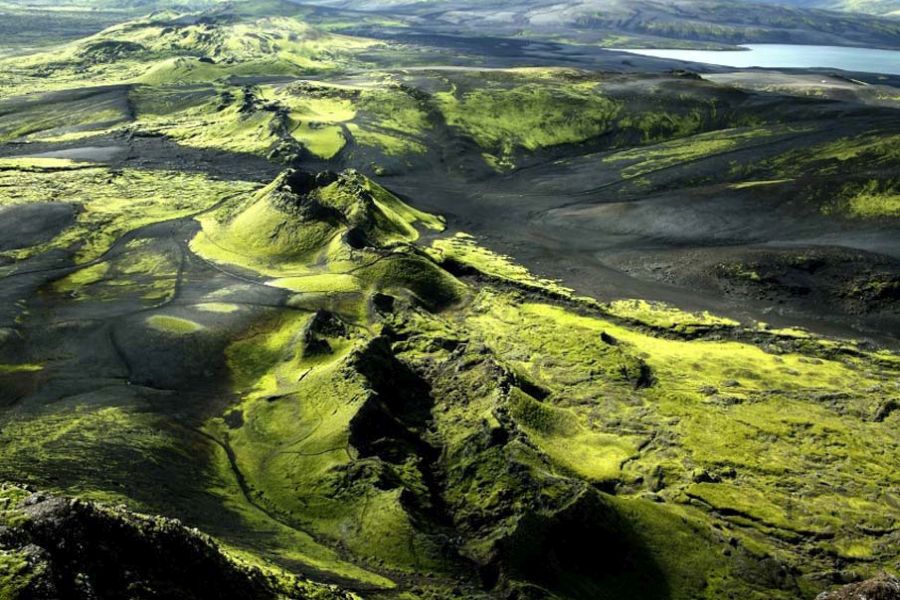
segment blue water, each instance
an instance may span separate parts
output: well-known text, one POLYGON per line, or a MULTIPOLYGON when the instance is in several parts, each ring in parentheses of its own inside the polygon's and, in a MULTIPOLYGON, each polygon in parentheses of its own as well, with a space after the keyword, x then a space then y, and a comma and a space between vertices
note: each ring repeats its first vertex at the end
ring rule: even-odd
POLYGON ((619 49, 629 52, 649 56, 741 68, 754 67, 783 68, 831 68, 852 71, 900 75, 900 51, 850 47, 777 44, 750 44, 742 46, 748 50, 725 51, 666 49, 619 49))

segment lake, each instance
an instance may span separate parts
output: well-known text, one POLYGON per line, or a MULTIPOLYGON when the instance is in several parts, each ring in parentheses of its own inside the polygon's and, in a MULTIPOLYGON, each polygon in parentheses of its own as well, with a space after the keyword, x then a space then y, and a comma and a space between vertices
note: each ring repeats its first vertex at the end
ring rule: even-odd
POLYGON ((900 75, 900 51, 850 47, 782 44, 749 44, 742 46, 748 50, 726 51, 667 49, 615 49, 642 55, 741 68, 756 67, 781 68, 831 68, 852 71, 900 75))

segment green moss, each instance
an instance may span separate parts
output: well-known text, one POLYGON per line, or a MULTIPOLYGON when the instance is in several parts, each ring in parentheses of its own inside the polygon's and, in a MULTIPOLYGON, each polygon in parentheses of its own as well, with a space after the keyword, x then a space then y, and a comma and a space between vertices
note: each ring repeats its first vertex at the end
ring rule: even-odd
POLYGON ((592 482, 616 481, 621 474, 621 465, 635 455, 637 438, 632 442, 629 437, 593 432, 581 424, 575 412, 538 402, 516 389, 510 399, 511 415, 541 450, 565 470, 572 472, 592 482))
POLYGON ((872 558, 875 553, 873 540, 865 539, 853 540, 841 540, 833 549, 841 556, 850 560, 863 560, 872 558))
POLYGON ((17 598, 27 590, 33 575, 30 568, 28 557, 25 552, 0 549, 0 597, 12 599, 17 598))
POLYGON ((369 179, 365 179, 363 183, 365 189, 371 193, 376 204, 385 214, 395 227, 401 230, 404 235, 403 241, 416 241, 419 235, 414 226, 421 226, 433 231, 439 232, 444 230, 446 226, 445 219, 440 216, 431 214, 417 209, 404 202, 380 185, 369 179))
POLYGON ((22 157, 20 158, 0 158, 0 171, 42 172, 61 170, 69 170, 83 168, 87 165, 66 159, 22 157))
POLYGON ((18 93, 59 89, 76 85, 105 85, 130 82, 172 85, 220 80, 230 76, 288 75, 299 76, 310 72, 331 70, 342 64, 352 64, 353 55, 377 44, 373 41, 319 31, 293 16, 260 16, 244 14, 235 9, 229 18, 219 18, 204 22, 173 23, 174 14, 162 12, 111 27, 95 35, 59 48, 21 58, 0 59, 2 66, 0 84, 16 87, 18 93), (96 48, 112 46, 127 48, 127 52, 114 56, 97 55, 96 48), (42 77, 48 68, 53 71, 53 78, 42 77))
POLYGON ((297 292, 308 293, 351 293, 364 291, 363 284, 358 277, 351 274, 314 274, 297 277, 280 278, 272 281, 271 285, 297 292))
POLYGON ((102 262, 80 269, 55 283, 54 286, 59 293, 74 293, 86 286, 95 284, 103 280, 109 271, 109 264, 106 262, 102 262))
POLYGON ((177 253, 170 248, 152 246, 151 239, 139 238, 125 244, 125 252, 117 256, 81 269, 54 283, 53 290, 76 300, 112 301, 128 297, 139 297, 148 305, 157 305, 172 299, 176 291, 180 259, 177 253))
POLYGON ((556 281, 537 277, 525 268, 512 262, 510 258, 490 251, 478 245, 473 237, 464 233, 457 233, 453 237, 435 240, 428 250, 429 254, 443 264, 448 266, 459 265, 473 269, 491 278, 564 297, 571 297, 573 292, 556 281))
POLYGON ((283 93, 274 95, 290 110, 287 127, 291 136, 313 154, 325 159, 330 159, 343 149, 347 141, 339 124, 352 120, 356 115, 356 111, 347 99, 283 93))
POLYGON ((177 335, 185 335, 195 333, 205 329, 202 325, 189 320, 176 317, 158 315, 154 315, 147 318, 147 322, 150 327, 161 332, 177 335))
POLYGON ((665 142, 651 147, 630 149, 614 153, 604 158, 604 162, 613 163, 629 163, 620 171, 623 177, 636 178, 690 161, 727 152, 753 141, 773 136, 784 131, 784 128, 756 127, 754 128, 739 128, 701 133, 680 139, 665 142))
POLYGON ((380 149, 389 156, 400 156, 410 154, 420 154, 426 152, 427 135, 431 128, 426 109, 423 105, 421 99, 415 97, 402 88, 385 85, 381 88, 368 88, 360 90, 357 102, 360 112, 360 118, 349 126, 355 141, 359 144, 380 149))
POLYGON ((203 229, 191 242, 191 248, 199 254, 220 263, 237 265, 273 278, 271 285, 307 294, 350 295, 356 297, 371 291, 383 291, 409 297, 432 308, 443 307, 458 300, 464 292, 461 284, 426 257, 405 246, 419 237, 418 226, 439 230, 444 227, 443 220, 411 207, 380 186, 356 173, 346 172, 333 183, 313 189, 302 201, 288 187, 289 174, 283 175, 253 197, 242 199, 200 218, 203 229), (345 216, 342 222, 306 217, 301 206, 305 203, 334 211, 345 216), (363 236, 370 249, 355 249, 347 243, 346 236, 352 232, 363 236))
POLYGON ((136 103, 139 127, 143 130, 168 136, 187 146, 202 148, 215 148, 245 153, 266 154, 278 143, 279 138, 276 134, 276 113, 268 110, 246 110, 245 106, 253 101, 253 92, 245 89, 222 96, 207 95, 204 101, 196 104, 176 105, 170 110, 167 106, 159 104, 159 91, 152 89, 140 89, 131 95, 136 103))
POLYGON ((764 186, 778 185, 784 183, 792 181, 791 179, 778 179, 774 180, 754 181, 746 181, 730 185, 731 189, 739 190, 759 187, 764 186))
MULTIPOLYGON (((235 482, 232 464, 221 445, 214 448, 212 468, 219 474, 219 483, 211 485, 208 491, 222 499, 224 509, 239 515, 241 519, 241 527, 253 532, 257 539, 251 541, 237 536, 232 543, 239 556, 243 556, 254 564, 260 564, 260 555, 296 569, 299 564, 305 570, 311 570, 358 583, 368 589, 381 590, 394 588, 395 584, 391 580, 369 571, 343 559, 338 552, 319 542, 303 529, 285 524, 284 517, 274 518, 259 508, 259 501, 266 497, 253 499, 258 504, 250 504, 247 497, 235 482)), ((207 424, 208 433, 218 439, 222 439, 231 448, 232 438, 219 420, 207 424)), ((253 477, 250 483, 258 483, 253 477)))
MULTIPOLYGON (((292 576, 273 568, 272 560, 296 568, 320 570, 379 590, 394 586, 390 581, 344 561, 331 549, 316 542, 308 533, 288 526, 259 509, 242 491, 223 447, 198 434, 189 424, 131 403, 120 389, 97 392, 89 398, 75 397, 46 410, 3 416, 0 422, 0 478, 21 480, 22 474, 49 490, 65 489, 84 499, 121 504, 147 512, 165 512, 216 535, 229 554, 257 566, 284 581, 288 590, 297 583, 292 576)), ((28 494, 20 492, 12 501, 0 501, 0 525, 23 517, 6 512, 28 494)), ((324 590, 305 581, 300 583, 303 597, 317 598, 324 590)), ((9 494, 0 490, 0 499, 9 494)), ((217 428, 208 434, 219 435, 217 428)))
POLYGON ((900 217, 900 190, 890 183, 874 181, 870 181, 852 194, 849 199, 846 211, 849 216, 857 218, 900 217))
POLYGON ((900 135, 892 134, 886 135, 880 132, 874 132, 850 138, 844 138, 806 149, 794 151, 782 160, 785 167, 799 158, 799 165, 796 161, 792 166, 796 169, 813 162, 821 163, 835 161, 839 163, 844 163, 862 160, 873 161, 877 164, 888 164, 893 161, 900 159, 897 148, 900 143, 900 135))
POLYGON ((435 560, 426 556, 436 551, 415 530, 401 502, 399 489, 376 490, 364 484, 382 468, 375 462, 361 458, 349 442, 351 423, 371 395, 363 380, 350 369, 361 343, 339 338, 329 338, 330 354, 305 358, 299 342, 309 317, 282 315, 228 350, 237 388, 245 394, 241 408, 245 425, 227 434, 242 470, 265 502, 301 526, 340 543, 360 557, 379 556, 395 568, 436 568, 435 560))
POLYGON ((361 145, 379 149, 389 156, 401 156, 411 154, 421 154, 426 151, 426 147, 420 142, 409 139, 401 135, 386 133, 369 129, 362 129, 358 124, 350 124, 348 127, 353 136, 355 142, 361 145))
POLYGON ((454 277, 439 267, 429 259, 417 254, 409 253, 405 255, 396 255, 388 257, 360 270, 359 274, 373 289, 400 296, 410 296, 415 302, 433 310, 440 310, 460 301, 467 293, 466 287, 454 277))
POLYGON ((0 375, 22 373, 37 372, 43 370, 44 366, 36 364, 0 364, 0 375))
MULTIPOLYGON (((466 330, 546 396, 541 402, 513 393, 509 411, 520 427, 562 472, 620 482, 624 491, 639 482, 636 491, 648 488, 677 504, 698 501, 721 516, 697 516, 722 520, 730 531, 751 536, 758 552, 808 564, 816 561, 796 546, 782 557, 781 542, 811 536, 856 549, 861 542, 855 524, 863 523, 874 532, 893 528, 897 515, 868 498, 879 497, 871 482, 893 480, 878 456, 897 452, 897 440, 869 418, 876 406, 867 389, 879 389, 894 367, 877 367, 873 357, 826 360, 793 353, 770 354, 751 344, 729 341, 670 339, 617 324, 601 316, 577 315, 561 307, 518 302, 508 295, 493 293, 478 299, 465 323, 466 330), (811 470, 824 475, 812 482, 807 476, 811 470), (836 487, 846 492, 835 496, 836 487)), ((868 560, 883 560, 892 552, 874 544, 868 560)), ((668 327, 679 327, 677 314, 664 312, 668 327)), ((652 323, 660 315, 642 315, 652 323)))
POLYGON ((206 302, 195 305, 195 309, 205 312, 223 314, 228 314, 236 312, 240 310, 240 306, 236 304, 217 302, 206 302))
POLYGON ((285 180, 280 178, 250 198, 242 199, 233 206, 224 207, 218 212, 204 215, 198 219, 204 229, 191 242, 192 251, 217 262, 241 265, 269 275, 275 276, 295 272, 306 273, 310 271, 308 265, 316 262, 315 255, 322 251, 338 232, 334 226, 325 222, 301 219, 281 210, 276 206, 285 180))
POLYGON ((189 216, 208 208, 225 197, 254 189, 255 183, 215 181, 203 175, 128 169, 115 172, 102 166, 81 169, 52 172, 36 172, 25 170, 0 171, 0 206, 46 201, 50 198, 58 198, 79 208, 76 222, 50 242, 25 249, 3 253, 13 258, 22 259, 39 254, 53 248, 76 250, 78 264, 98 259, 121 235, 148 224, 189 216))
POLYGON ((230 345, 226 353, 229 366, 237 387, 245 391, 255 386, 259 387, 265 393, 275 392, 277 374, 267 376, 279 363, 288 360, 291 364, 290 370, 294 368, 293 360, 302 358, 300 339, 304 328, 309 320, 311 314, 300 312, 278 314, 272 320, 263 321, 230 345))
POLYGON ((448 124, 457 127, 496 157, 507 160, 520 149, 532 151, 545 147, 581 142, 609 131, 621 108, 619 103, 604 96, 595 82, 571 83, 557 82, 552 85, 527 82, 507 89, 486 87, 457 95, 451 92, 438 93, 435 97, 448 124))
MULTIPOLYGON (((113 242, 149 223, 194 217, 202 229, 189 244, 196 256, 243 283, 181 296, 182 312, 154 313, 144 321, 156 343, 182 344, 193 334, 230 341, 219 359, 231 375, 171 412, 166 391, 121 384, 122 369, 104 375, 102 387, 43 407, 29 397, 0 414, 0 477, 21 477, 88 497, 119 501, 178 516, 214 532, 232 552, 255 562, 275 561, 297 571, 346 579, 373 594, 415 581, 433 595, 473 561, 502 574, 503 594, 534 576, 515 561, 554 544, 553 532, 574 520, 628 556, 672 598, 811 598, 819 583, 791 579, 832 569, 834 555, 859 572, 895 563, 898 551, 882 540, 898 525, 889 490, 898 483, 889 458, 898 454, 897 414, 880 410, 896 400, 897 357, 819 339, 805 330, 744 329, 732 320, 635 300, 601 305, 480 246, 465 234, 437 240, 425 251, 415 246, 425 230, 443 231, 445 223, 354 172, 290 182, 288 172, 267 187, 162 170, 115 170, 65 160, 0 159, 0 195, 5 205, 52 200, 76 204, 76 224, 39 248, 3 252, 4 272, 48 250, 70 250, 81 267, 41 292, 54 302, 132 300, 160 305, 174 300, 182 253, 136 231, 131 242, 106 255, 113 242), (775 581, 766 565, 783 563, 790 578, 775 581), (257 292, 284 299, 284 307, 258 302, 257 292), (246 292, 259 283, 294 292, 263 291, 246 292)), ((434 98, 396 83, 408 75, 354 73, 352 85, 317 82, 240 86, 231 77, 299 76, 356 64, 353 54, 375 43, 323 34, 290 17, 261 18, 271 8, 250 3, 232 18, 182 25, 160 14, 18 64, 0 63, 0 84, 16 77, 15 91, 130 81, 131 116, 103 101, 93 116, 79 104, 67 131, 64 117, 32 110, 0 116, 0 139, 70 139, 107 130, 163 135, 185 146, 294 159, 304 150, 323 159, 364 157, 390 166, 425 150, 442 117, 501 170, 528 153, 563 144, 618 145, 685 139, 604 155, 625 176, 647 181, 655 171, 771 141, 787 128, 754 127, 750 118, 721 115, 707 88, 637 111, 598 76, 551 69, 447 75, 458 86, 434 98), (94 44, 118 40, 128 55, 109 62, 94 44), (735 128, 697 134, 726 121, 735 128)), ((894 149, 874 134, 801 154, 817 173, 862 164, 890 167, 894 149)), ((590 556, 584 565, 558 564, 560 579, 546 584, 561 595, 623 597, 632 575, 609 574, 590 556)), ((833 213, 861 218, 893 217, 893 192, 883 182, 844 188, 833 213)), ((807 169, 779 164, 733 190, 800 182, 807 169)), ((42 376, 40 364, 0 365, 0 376, 19 387, 54 373, 67 345, 42 376)), ((0 591, 20 568, 19 558, 0 556, 0 591)), ((751 281, 760 275, 747 269, 736 275, 751 281)))

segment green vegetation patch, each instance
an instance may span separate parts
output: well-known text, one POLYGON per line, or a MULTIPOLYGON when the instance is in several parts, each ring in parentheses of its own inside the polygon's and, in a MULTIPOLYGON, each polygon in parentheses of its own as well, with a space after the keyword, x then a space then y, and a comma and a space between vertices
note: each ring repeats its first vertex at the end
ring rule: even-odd
POLYGON ((178 92, 168 92, 150 88, 140 88, 133 93, 138 119, 137 126, 145 131, 163 134, 176 140, 183 145, 200 148, 214 148, 244 153, 267 154, 279 141, 277 122, 278 116, 275 111, 254 108, 255 95, 253 89, 222 90, 220 94, 216 89, 209 88, 206 94, 198 96, 199 102, 182 101, 178 92))
POLYGON ((44 366, 37 364, 0 364, 0 375, 9 374, 22 373, 37 372, 43 370, 44 366))
POLYGON ((357 294, 377 290, 391 290, 441 305, 451 302, 459 296, 459 284, 425 257, 411 251, 407 244, 419 239, 418 227, 440 230, 444 227, 444 220, 411 207, 380 186, 355 172, 346 172, 337 176, 316 176, 288 171, 255 195, 240 199, 200 218, 203 229, 190 243, 193 251, 215 262, 240 266, 274 279, 272 285, 307 294, 357 294))
POLYGON ((194 333, 204 330, 203 326, 191 320, 176 317, 161 315, 154 315, 147 318, 147 324, 153 329, 165 333, 176 335, 185 335, 194 333))
POLYGON ((576 412, 539 402, 518 391, 512 395, 510 405, 512 416, 529 436, 548 456, 562 467, 592 482, 616 481, 620 475, 622 464, 635 455, 639 438, 594 432, 581 424, 576 412))
MULTIPOLYGON (((312 314, 281 314, 267 320, 229 348, 228 352, 237 390, 245 396, 240 408, 244 425, 226 433, 241 468, 264 502, 303 528, 342 544, 360 557, 379 556, 394 568, 437 567, 437 563, 425 556, 436 551, 417 533, 400 501, 398 489, 375 490, 365 483, 385 468, 365 458, 350 443, 352 424, 371 397, 365 380, 352 368, 365 344, 365 338, 348 332, 325 335, 315 344, 308 336, 312 314)), ((381 586, 390 582, 374 577, 381 586)))
POLYGON ((521 149, 532 151, 542 148, 585 141, 609 131, 621 110, 621 104, 603 95, 601 87, 595 82, 527 83, 508 88, 493 88, 489 86, 465 92, 445 92, 434 95, 447 123, 460 129, 499 161, 499 165, 510 165, 514 154, 521 149))
POLYGON ((0 59, 0 83, 20 93, 116 83, 142 83, 154 85, 180 85, 221 80, 231 76, 288 75, 298 76, 312 72, 326 71, 352 62, 354 54, 376 45, 374 41, 319 31, 293 16, 254 16, 226 7, 200 16, 177 19, 174 13, 161 11, 148 16, 111 27, 93 36, 54 49, 22 57, 0 59), (45 77, 49 71, 54 77, 45 77))
MULTIPOLYGON (((85 263, 101 257, 119 237, 128 232, 153 223, 190 216, 209 208, 224 198, 253 190, 257 183, 217 181, 198 174, 130 169, 115 171, 100 166, 75 170, 66 169, 52 172, 13 169, 0 171, 0 205, 7 206, 51 200, 66 202, 76 207, 77 215, 75 223, 49 242, 21 250, 14 250, 1 253, 15 259, 23 259, 55 248, 75 250, 78 263, 85 263)), ((102 266, 77 276, 62 285, 79 284, 78 278, 92 278, 102 266)))
POLYGON ((462 267, 472 269, 489 277, 566 298, 572 297, 572 290, 563 286, 557 281, 536 277, 527 269, 515 263, 508 257, 492 252, 477 244, 476 239, 466 233, 457 233, 452 237, 435 240, 428 250, 430 255, 452 270, 462 267))
POLYGON ((240 306, 232 303, 216 302, 206 302, 195 305, 195 308, 203 312, 223 314, 229 314, 234 313, 240 310, 240 306))
POLYGON ((604 158, 604 162, 615 163, 626 162, 629 164, 620 170, 623 177, 636 178, 664 169, 714 155, 726 153, 758 140, 784 133, 785 128, 756 127, 733 129, 702 133, 644 148, 636 148, 614 153, 604 158))
POLYGON ((900 217, 900 182, 892 179, 885 180, 870 180, 861 184, 845 184, 835 196, 834 200, 822 209, 827 214, 843 214, 851 218, 862 219, 868 219, 900 217))
POLYGON ((714 328, 733 328, 739 325, 738 321, 714 315, 706 311, 697 313, 689 313, 661 303, 650 302, 643 300, 620 300, 612 302, 605 306, 605 311, 612 315, 657 328, 674 331, 689 335, 697 332, 714 328))

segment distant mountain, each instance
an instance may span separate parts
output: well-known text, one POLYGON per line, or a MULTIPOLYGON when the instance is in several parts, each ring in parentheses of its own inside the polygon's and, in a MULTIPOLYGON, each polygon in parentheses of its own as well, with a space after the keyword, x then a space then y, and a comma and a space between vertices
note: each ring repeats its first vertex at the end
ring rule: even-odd
POLYGON ((0 2, 0 10, 5 8, 12 9, 16 8, 64 10, 69 9, 87 10, 93 12, 114 11, 141 14, 163 9, 182 10, 195 10, 208 8, 218 4, 226 3, 222 0, 57 0, 5 0, 0 2))
MULTIPOLYGON (((443 33, 466 32, 484 35, 529 37, 611 47, 683 47, 720 48, 747 43, 793 43, 900 48, 900 18, 885 17, 892 14, 900 15, 900 0, 694 0, 497 0, 488 2, 469 0, 300 0, 295 4, 333 8, 349 14, 367 12, 391 15, 394 25, 403 23, 443 33)), ((159 10, 190 12, 227 4, 252 5, 248 0, 55 0, 0 0, 0 34, 7 30, 18 35, 34 29, 35 45, 94 33, 112 23, 159 10), (96 16, 97 26, 90 23, 96 16)), ((343 20, 350 29, 362 26, 353 18, 343 20)))
POLYGON ((883 15, 900 16, 900 0, 760 0, 764 2, 804 8, 810 8, 865 13, 877 15, 883 15))
MULTIPOLYGON (((414 19, 416 25, 437 30, 477 32, 486 35, 523 35, 607 46, 637 46, 658 47, 715 46, 760 43, 822 44, 900 48, 900 21, 872 15, 840 13, 812 8, 730 0, 677 0, 670 2, 647 0, 501 0, 485 3, 472 0, 372 0, 365 2, 346 0, 310 0, 312 4, 336 8, 371 11, 414 19)), ((898 0, 876 0, 862 4, 870 7, 881 3, 886 10, 898 0)), ((835 0, 794 0, 801 4, 832 4, 835 0)), ((843 1, 848 6, 855 3, 843 1)))
POLYGON ((50 46, 94 34, 112 25, 158 10, 170 9, 180 13, 208 8, 218 4, 216 0, 0 0, 0 57, 9 54, 17 54, 50 46))

